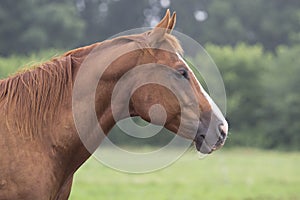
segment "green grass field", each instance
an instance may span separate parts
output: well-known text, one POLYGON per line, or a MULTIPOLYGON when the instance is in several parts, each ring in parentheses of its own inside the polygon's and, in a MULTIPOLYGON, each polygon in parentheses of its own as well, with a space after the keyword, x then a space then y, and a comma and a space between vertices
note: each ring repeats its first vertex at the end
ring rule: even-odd
POLYGON ((225 149, 217 152, 203 159, 199 159, 195 152, 188 152, 176 162, 172 165, 164 169, 148 174, 129 174, 118 172, 103 165, 93 158, 91 159, 77 172, 70 199, 73 200, 92 200, 96 199, 115 200, 120 200, 127 199, 134 200, 138 199, 147 200, 194 200, 198 199, 207 200, 255 200, 259 199, 268 200, 300 200, 300 152, 285 152, 265 151, 249 149, 237 149, 229 150, 225 149))

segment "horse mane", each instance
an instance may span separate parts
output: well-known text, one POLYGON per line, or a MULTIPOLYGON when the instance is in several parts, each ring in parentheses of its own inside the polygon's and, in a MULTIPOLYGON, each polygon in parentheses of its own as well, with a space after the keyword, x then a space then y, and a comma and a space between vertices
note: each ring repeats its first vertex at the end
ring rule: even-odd
POLYGON ((59 114, 61 102, 62 102, 70 95, 72 80, 71 57, 67 56, 68 57, 61 57, 55 58, 32 69, 26 70, 8 78, 0 81, 0 103, 4 103, 3 107, 6 117, 6 123, 10 131, 17 131, 27 137, 33 138, 37 133, 41 132, 42 126, 43 125, 51 121, 59 114))
MULTIPOLYGON (((109 47, 112 45, 120 45, 132 41, 145 44, 147 41, 144 34, 122 36, 111 40, 107 40, 103 42, 80 48, 69 51, 62 55, 44 63, 25 70, 5 79, 0 80, 0 105, 5 113, 7 126, 9 130, 18 132, 25 138, 34 138, 43 132, 42 128, 45 124, 53 122, 54 119, 59 116, 63 106, 71 106, 69 105, 63 105, 63 102, 72 98, 73 75, 74 73, 73 64, 76 63, 82 62, 83 57, 91 52, 94 48, 100 46, 102 50, 109 47)), ((169 34, 166 34, 164 39, 178 52, 182 53, 182 49, 177 39, 173 36, 169 34)))

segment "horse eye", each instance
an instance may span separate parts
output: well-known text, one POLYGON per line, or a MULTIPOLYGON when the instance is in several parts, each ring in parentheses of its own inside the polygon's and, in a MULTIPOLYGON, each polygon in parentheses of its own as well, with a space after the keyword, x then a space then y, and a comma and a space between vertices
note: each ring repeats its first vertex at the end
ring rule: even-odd
POLYGON ((189 77, 187 69, 183 68, 179 68, 181 69, 178 69, 178 72, 185 78, 189 80, 189 77))

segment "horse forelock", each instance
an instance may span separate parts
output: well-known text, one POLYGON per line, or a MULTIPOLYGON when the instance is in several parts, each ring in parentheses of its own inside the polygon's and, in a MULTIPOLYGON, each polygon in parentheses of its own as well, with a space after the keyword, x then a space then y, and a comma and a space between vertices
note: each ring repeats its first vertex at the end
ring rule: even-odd
POLYGON ((176 37, 170 34, 165 34, 165 36, 164 36, 166 41, 172 46, 177 53, 182 54, 183 54, 183 50, 179 41, 176 37))

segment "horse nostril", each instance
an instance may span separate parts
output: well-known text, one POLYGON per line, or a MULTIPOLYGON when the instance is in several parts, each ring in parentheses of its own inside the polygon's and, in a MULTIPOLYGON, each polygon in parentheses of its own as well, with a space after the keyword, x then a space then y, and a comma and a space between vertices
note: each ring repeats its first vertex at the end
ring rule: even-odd
POLYGON ((224 124, 220 124, 219 127, 219 129, 222 139, 225 139, 227 135, 228 131, 228 129, 224 124))

